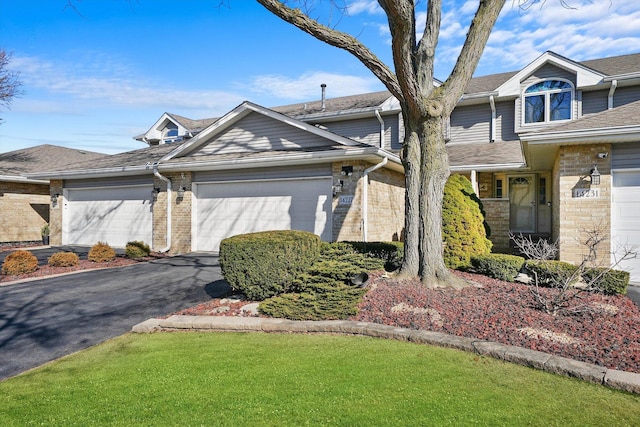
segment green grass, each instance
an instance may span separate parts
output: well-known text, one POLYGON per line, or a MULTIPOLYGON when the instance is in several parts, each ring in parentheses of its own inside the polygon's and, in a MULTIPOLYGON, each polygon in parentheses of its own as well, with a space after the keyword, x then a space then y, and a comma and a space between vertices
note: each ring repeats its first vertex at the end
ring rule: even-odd
POLYGON ((459 351, 409 343, 368 338, 323 335, 200 333, 160 333, 148 335, 127 335, 0 383, 0 426, 45 425, 118 425, 135 426, 190 425, 268 426, 335 425, 361 426, 478 425, 607 426, 640 425, 640 397, 598 386, 459 351))

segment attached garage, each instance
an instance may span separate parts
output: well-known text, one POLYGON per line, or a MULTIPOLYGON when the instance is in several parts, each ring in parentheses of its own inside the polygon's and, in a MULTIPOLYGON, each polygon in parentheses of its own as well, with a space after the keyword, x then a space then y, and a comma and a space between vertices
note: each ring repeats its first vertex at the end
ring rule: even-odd
POLYGON ((128 241, 138 240, 148 243, 152 242, 152 192, 153 186, 150 184, 104 187, 65 188, 64 192, 62 244, 92 245, 99 241, 105 242, 114 247, 124 247, 128 241))
POLYGON ((195 204, 193 211, 192 230, 193 234, 192 243, 194 250, 205 251, 218 251, 220 243, 224 238, 243 233, 272 230, 285 230, 289 229, 309 231, 319 235, 324 240, 331 240, 331 225, 332 181, 331 177, 311 177, 306 178, 224 181, 200 183, 194 184, 195 204))

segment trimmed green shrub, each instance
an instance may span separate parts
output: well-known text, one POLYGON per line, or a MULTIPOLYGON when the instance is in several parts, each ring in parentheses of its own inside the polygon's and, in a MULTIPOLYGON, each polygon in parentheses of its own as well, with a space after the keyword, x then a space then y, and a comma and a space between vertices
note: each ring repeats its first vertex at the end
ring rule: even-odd
POLYGON ((107 243, 103 242, 99 242, 93 245, 88 254, 88 260, 95 262, 108 262, 114 260, 116 256, 115 252, 107 243))
POLYGON ((618 270, 607 268, 591 268, 583 271, 583 279, 594 287, 600 292, 610 295, 621 294, 623 295, 627 293, 627 288, 630 278, 630 273, 626 271, 618 270))
POLYGON ((312 233, 292 230, 281 230, 244 234, 230 237, 221 241, 219 258, 222 272, 225 279, 234 289, 245 294, 248 299, 258 301, 285 293, 290 290, 292 282, 300 277, 318 258, 320 254, 320 238, 312 233))
POLYGON ((492 243, 487 237, 487 231, 485 227, 481 203, 473 191, 470 180, 461 175, 455 174, 450 176, 445 186, 442 211, 442 232, 445 243, 443 252, 445 265, 450 268, 465 268, 471 266, 471 256, 487 254, 491 251, 492 243))
POLYGON ((290 293, 268 299, 259 304, 259 311, 263 314, 274 317, 285 318, 293 320, 341 320, 357 314, 358 310, 358 306, 363 296, 367 290, 345 286, 343 289, 320 293, 313 292, 297 293, 290 293))
POLYGON ((2 267, 2 274, 7 275, 15 275, 32 273, 38 269, 38 261, 37 257, 27 250, 16 250, 16 251, 8 255, 4 260, 2 267))
POLYGON ((141 241, 131 241, 126 244, 125 251, 125 256, 132 259, 141 258, 149 256, 151 251, 149 245, 148 245, 141 241))
POLYGON ((553 260, 527 260, 524 267, 532 278, 537 277, 538 285, 552 287, 561 287, 567 284, 571 285, 579 280, 579 276, 577 273, 578 267, 572 264, 566 262, 553 260))
POLYGON ((79 263, 79 259, 78 255, 72 252, 58 252, 53 254, 48 259, 48 265, 55 267, 68 267, 77 266, 79 263))
POLYGON ((384 267, 386 271, 394 271, 400 267, 404 256, 404 242, 363 242, 347 241, 343 243, 349 244, 358 252, 366 255, 367 256, 381 259, 385 262, 384 267))
POLYGON ((478 273, 494 278, 511 282, 513 282, 524 265, 525 259, 519 256, 504 254, 497 254, 491 253, 489 254, 473 256, 471 258, 471 264, 478 273))

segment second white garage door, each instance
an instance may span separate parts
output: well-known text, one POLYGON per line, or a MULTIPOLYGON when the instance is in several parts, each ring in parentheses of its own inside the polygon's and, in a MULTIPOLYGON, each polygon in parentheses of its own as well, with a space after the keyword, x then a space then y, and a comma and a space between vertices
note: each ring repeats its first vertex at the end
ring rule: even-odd
POLYGON ((313 232, 325 240, 331 240, 331 178, 313 178, 309 179, 286 179, 205 183, 195 185, 196 206, 193 210, 194 214, 192 227, 193 233, 193 249, 203 251, 218 251, 221 240, 234 235, 260 231, 293 229, 313 232))
MULTIPOLYGON (((615 257, 620 255, 624 247, 638 251, 640 250, 640 171, 613 171, 612 203, 612 250, 613 256, 612 263, 616 262, 615 257)), ((632 282, 640 283, 640 256, 636 258, 623 261, 616 268, 628 271, 630 272, 632 282)))
POLYGON ((112 187, 73 189, 65 190, 65 198, 63 216, 63 244, 92 245, 99 241, 106 242, 113 247, 124 247, 127 242, 136 240, 151 244, 152 238, 152 218, 151 185, 136 185, 112 187))

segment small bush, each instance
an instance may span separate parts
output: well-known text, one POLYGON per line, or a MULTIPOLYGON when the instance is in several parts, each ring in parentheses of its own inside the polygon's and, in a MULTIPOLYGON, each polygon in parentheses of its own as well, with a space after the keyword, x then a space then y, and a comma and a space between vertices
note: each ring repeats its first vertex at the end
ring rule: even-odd
POLYGON ((487 231, 482 210, 482 204, 475 194, 469 180, 461 175, 456 174, 450 176, 445 186, 442 207, 442 232, 445 243, 443 254, 445 265, 450 268, 465 268, 471 265, 470 256, 486 254, 490 252, 492 245, 491 241, 487 238, 487 231))
POLYGON ((115 252, 107 243, 103 242, 98 242, 91 248, 88 254, 88 260, 95 262, 108 262, 114 260, 116 256, 115 252))
POLYGON ((148 245, 141 241, 132 241, 127 243, 125 250, 125 256, 132 259, 141 258, 149 256, 151 251, 149 245, 148 245))
POLYGON ((261 313, 272 317, 285 318, 293 320, 341 320, 357 314, 358 310, 358 306, 363 296, 367 290, 345 286, 343 289, 320 293, 313 292, 297 293, 290 293, 268 299, 259 304, 259 310, 261 313))
POLYGON ((578 281, 579 277, 577 273, 578 267, 567 262, 551 260, 527 260, 524 267, 532 277, 537 277, 538 285, 550 287, 563 287, 565 284, 570 285, 578 281))
POLYGON ((48 265, 54 267, 68 267, 77 266, 79 263, 79 259, 78 255, 72 252, 56 252, 52 256, 48 258, 48 265))
POLYGON ((608 268, 591 268, 583 271, 583 279, 599 292, 610 295, 621 294, 623 295, 627 293, 627 288, 630 278, 630 273, 626 271, 610 269, 608 268))
POLYGON ((347 241, 346 243, 353 247, 358 252, 370 257, 381 259, 385 262, 384 267, 386 271, 394 271, 400 267, 404 256, 404 242, 359 242, 347 241))
POLYGON ((25 250, 17 250, 6 257, 2 266, 2 274, 7 275, 15 275, 32 273, 38 269, 38 258, 30 252, 25 250))
POLYGON ((288 292, 293 281, 299 278, 319 257, 321 241, 319 237, 309 232, 290 230, 251 233, 229 237, 221 242, 219 258, 222 272, 225 279, 234 289, 243 293, 251 300, 259 301, 288 292))
POLYGON ((505 254, 492 254, 480 255, 471 257, 471 263, 477 272, 484 275, 501 280, 513 282, 523 266, 525 261, 523 257, 505 254))

